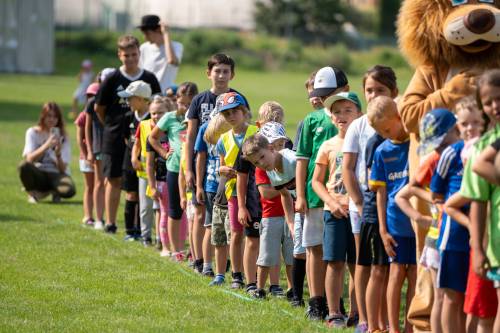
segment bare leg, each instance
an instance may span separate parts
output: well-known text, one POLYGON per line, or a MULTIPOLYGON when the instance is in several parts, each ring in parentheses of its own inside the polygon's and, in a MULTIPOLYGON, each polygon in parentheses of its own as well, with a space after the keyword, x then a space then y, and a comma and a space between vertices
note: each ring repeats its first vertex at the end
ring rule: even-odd
POLYGON ((231 230, 230 254, 231 264, 233 272, 243 272, 243 257, 242 253, 243 247, 243 231, 239 231, 231 230))
POLYGON ((437 288, 437 270, 432 268, 430 270, 433 283, 434 291, 434 300, 431 313, 431 327, 433 332, 438 333, 443 333, 441 322, 441 315, 444 295, 442 289, 437 288))
POLYGON ((411 302, 415 294, 417 267, 416 265, 408 265, 406 272, 407 281, 408 281, 406 298, 405 315, 405 332, 408 333, 412 333, 413 331, 413 326, 409 323, 407 319, 408 317, 408 312, 410 305, 411 302))
POLYGON ((247 282, 247 284, 256 282, 257 265, 256 264, 259 252, 259 237, 246 237, 244 256, 243 261, 244 265, 244 269, 247 282))
POLYGON ((355 286, 356 300, 359 317, 359 322, 361 323, 365 322, 368 323, 367 306, 367 299, 368 295, 367 293, 367 289, 369 282, 371 266, 356 265, 354 279, 355 277, 355 286))
POLYGON ((293 287, 292 277, 292 273, 293 265, 286 265, 285 267, 287 283, 287 289, 289 289, 293 287))
POLYGON ((265 289, 265 287, 268 275, 270 271, 270 267, 260 266, 258 266, 257 271, 257 276, 258 274, 257 281, 257 288, 261 289, 265 289))
POLYGON ((227 255, 228 251, 227 249, 227 245, 223 245, 225 246, 215 246, 216 267, 216 274, 223 275, 225 275, 227 263, 227 255))
POLYGON ((465 317, 463 311, 464 294, 448 288, 443 288, 444 296, 443 303, 442 316, 443 330, 444 332, 463 333, 465 332, 465 317))
POLYGON ((352 264, 348 264, 349 276, 349 290, 350 310, 349 317, 353 317, 357 312, 358 314, 358 308, 356 300, 355 283, 355 273, 356 265, 352 264))
POLYGON ((102 165, 101 161, 97 160, 94 165, 94 187, 93 198, 95 207, 96 217, 96 221, 103 221, 104 215, 104 202, 105 187, 104 178, 102 170, 102 165))
POLYGON ((401 291, 406 274, 406 270, 405 266, 397 263, 391 263, 389 273, 389 282, 387 291, 388 307, 389 322, 390 328, 390 333, 400 332, 399 321, 400 299, 401 295, 401 291))
POLYGON ((106 224, 116 225, 116 219, 118 207, 120 202, 121 188, 121 176, 116 178, 108 178, 105 189, 105 200, 106 220, 106 224))
POLYGON ((180 226, 181 220, 179 219, 174 219, 170 217, 168 217, 168 232, 169 240, 172 252, 177 253, 175 252, 180 252, 183 248, 183 244, 181 244, 180 235, 180 226))
POLYGON ((305 250, 309 252, 310 256, 309 255, 310 260, 308 260, 309 264, 311 281, 309 281, 309 289, 311 297, 324 296, 325 292, 325 283, 324 285, 326 269, 326 264, 323 260, 323 256, 322 245, 318 246, 309 247, 305 250))
POLYGON ((211 243, 211 228, 209 227, 204 227, 203 248, 203 255, 204 263, 212 263, 212 260, 214 248, 211 243))
POLYGON ((204 223, 205 209, 205 205, 193 205, 194 209, 193 232, 192 240, 193 242, 193 248, 194 252, 193 255, 195 259, 203 259, 203 241, 205 232, 204 223))
POLYGON ((90 173, 86 172, 82 174, 84 174, 84 185, 83 202, 84 218, 85 220, 94 218, 93 217, 93 203, 94 181, 94 173, 90 173))
POLYGON ((368 281, 366 292, 366 309, 367 313, 368 329, 371 331, 379 329, 385 329, 385 327, 379 327, 379 309, 381 306, 381 301, 386 295, 384 288, 381 288, 384 284, 387 269, 386 266, 380 265, 372 265, 371 270, 368 281))
POLYGON ((280 272, 281 264, 278 264, 278 265, 271 267, 269 271, 270 279, 270 284, 273 285, 279 285, 280 277, 280 272))
POLYGON ((324 282, 329 311, 329 315, 333 315, 340 314, 339 304, 339 300, 341 297, 341 292, 343 284, 343 280, 345 263, 343 262, 328 262, 326 267, 325 278, 324 282))

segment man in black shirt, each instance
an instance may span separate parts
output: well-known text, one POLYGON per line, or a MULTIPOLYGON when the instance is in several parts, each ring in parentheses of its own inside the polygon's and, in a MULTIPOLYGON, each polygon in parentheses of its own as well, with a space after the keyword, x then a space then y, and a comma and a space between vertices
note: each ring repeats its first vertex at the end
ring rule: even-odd
POLYGON ((126 35, 118 38, 118 58, 122 62, 122 66, 107 78, 102 84, 96 99, 96 112, 100 120, 104 126, 102 148, 102 159, 104 175, 107 181, 106 185, 105 196, 106 224, 105 232, 116 233, 116 218, 120 197, 122 169, 125 148, 124 127, 124 116, 130 109, 125 99, 119 96, 118 93, 126 89, 130 83, 139 80, 149 83, 153 94, 161 93, 159 84, 154 74, 142 69, 138 66, 140 53, 139 48, 139 42, 134 36, 126 35))

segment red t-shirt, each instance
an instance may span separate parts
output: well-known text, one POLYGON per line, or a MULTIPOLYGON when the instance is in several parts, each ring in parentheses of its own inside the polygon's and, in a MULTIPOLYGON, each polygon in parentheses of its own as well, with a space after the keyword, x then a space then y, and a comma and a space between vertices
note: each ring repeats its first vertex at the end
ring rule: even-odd
POLYGON ((420 166, 415 176, 415 180, 420 186, 425 188, 430 186, 431 179, 437 167, 440 158, 440 154, 434 150, 425 160, 420 166))
MULTIPOLYGON (((277 196, 271 199, 267 199, 261 196, 260 195, 260 200, 262 208, 262 218, 280 217, 285 215, 284 212, 281 201, 281 195, 277 195, 277 196)), ((271 186, 270 180, 265 170, 256 167, 255 172, 255 180, 257 186, 263 185, 267 185, 271 186)))

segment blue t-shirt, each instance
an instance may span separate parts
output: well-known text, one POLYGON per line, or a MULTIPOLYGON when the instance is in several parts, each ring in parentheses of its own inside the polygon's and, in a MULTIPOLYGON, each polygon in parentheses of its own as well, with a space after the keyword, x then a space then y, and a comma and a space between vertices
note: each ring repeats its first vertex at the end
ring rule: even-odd
POLYGON ((401 210, 395 201, 395 196, 409 181, 408 163, 409 140, 403 143, 394 143, 387 139, 376 149, 369 182, 373 185, 386 186, 387 192, 387 203, 386 222, 388 232, 392 235, 403 237, 415 237, 410 220, 401 210))
POLYGON ((219 168, 220 163, 219 156, 215 149, 215 145, 207 144, 203 137, 205 133, 208 126, 208 122, 207 122, 201 126, 198 132, 194 148, 196 152, 207 152, 206 168, 204 182, 204 188, 205 192, 209 192, 216 193, 218 187, 219 181, 219 177, 217 171, 219 168))
MULTIPOLYGON (((363 210, 361 216, 362 217, 361 222, 364 223, 369 223, 378 224, 378 214, 376 200, 376 192, 371 191, 368 187, 368 184, 366 184, 366 190, 362 191, 363 199, 363 210)), ((375 152, 379 145, 385 140, 381 135, 375 134, 368 140, 366 146, 365 161, 367 169, 371 169, 375 152)), ((368 174, 368 171, 365 173, 368 174)))
MULTIPOLYGON (((442 153, 435 172, 431 180, 430 188, 432 192, 442 194, 447 199, 456 192, 460 190, 463 174, 464 167, 461 158, 461 153, 464 147, 464 141, 458 141, 445 149, 442 153)), ((469 234, 468 229, 453 220, 445 213, 443 213, 439 237, 437 243, 439 250, 449 250, 465 252, 469 252, 469 234)))

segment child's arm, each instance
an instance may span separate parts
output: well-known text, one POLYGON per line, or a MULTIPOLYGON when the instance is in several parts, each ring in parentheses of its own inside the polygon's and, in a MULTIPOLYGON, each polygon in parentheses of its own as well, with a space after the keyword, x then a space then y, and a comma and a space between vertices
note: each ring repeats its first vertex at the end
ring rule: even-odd
POLYGON ((362 211, 363 202, 363 198, 359 186, 355 173, 356 164, 358 156, 358 153, 347 153, 347 152, 343 154, 342 175, 347 192, 349 196, 353 201, 358 209, 360 215, 362 211))
POLYGON ((379 227, 380 235, 382 239, 384 246, 386 252, 389 257, 395 257, 396 255, 394 248, 397 244, 393 237, 388 233, 386 221, 387 197, 387 190, 385 186, 372 186, 377 193, 376 198, 378 214, 379 222, 379 227))
POLYGON ((248 183, 248 174, 246 173, 238 172, 236 177, 237 181, 236 185, 238 205, 238 220, 241 225, 246 226, 252 222, 251 216, 246 206, 246 198, 248 183))
POLYGON ((332 197, 326 188, 325 184, 323 183, 325 178, 328 167, 327 165, 323 164, 316 163, 312 180, 312 185, 313 189, 318 196, 327 204, 331 211, 334 216, 338 218, 343 218, 348 217, 348 212, 341 206, 339 202, 332 197))
POLYGON ((432 224, 432 219, 430 216, 422 215, 418 210, 414 209, 410 202, 412 195, 409 183, 402 188, 396 196, 395 200, 400 209, 411 219, 413 220, 423 228, 427 228, 432 224))
POLYGON ((295 204, 295 209, 301 213, 305 213, 307 209, 306 193, 306 189, 307 171, 308 167, 309 159, 299 158, 298 157, 296 165, 296 184, 297 200, 295 204))
POLYGON ((198 151, 197 153, 196 166, 196 199, 199 204, 204 204, 205 200, 205 198, 203 186, 203 182, 205 175, 206 170, 207 152, 205 151, 198 151))
POLYGON ((178 182, 180 198, 180 205, 183 210, 185 210, 187 206, 187 199, 186 192, 187 184, 185 178, 184 171, 181 167, 179 174, 178 182))
POLYGON ((279 191, 281 196, 281 201, 284 211, 285 215, 285 219, 292 236, 293 238, 294 232, 294 217, 295 213, 293 199, 289 191, 285 188, 284 188, 279 191))
POLYGON ((465 227, 470 228, 470 221, 468 216, 462 212, 460 208, 471 202, 470 200, 464 197, 457 192, 452 195, 452 196, 448 198, 444 205, 444 210, 448 216, 449 216, 454 220, 465 227))
POLYGON ((186 183, 192 187, 195 183, 195 175, 192 169, 194 150, 194 146, 198 129, 199 119, 188 119, 187 133, 186 142, 186 183))
POLYGON ((487 180, 489 182, 496 185, 500 186, 499 180, 495 177, 495 167, 494 162, 497 151, 490 145, 483 150, 472 163, 472 170, 480 176, 487 180))
POLYGON ((469 228, 471 239, 471 245, 473 252, 473 266, 475 273, 483 277, 484 277, 490 265, 483 247, 482 242, 484 237, 485 231, 487 208, 487 202, 477 201, 472 201, 470 211, 470 228, 469 228))
POLYGON ((95 111, 97 115, 99 121, 103 124, 104 124, 106 108, 106 106, 97 104, 95 104, 95 111))
POLYGON ((148 183, 148 185, 151 191, 153 199, 159 200, 159 194, 157 191, 155 173, 155 163, 154 152, 147 152, 146 155, 146 171, 148 183))
POLYGON ((165 159, 167 159, 169 155, 169 151, 163 148, 160 142, 160 138, 163 132, 158 126, 155 126, 152 131, 148 137, 148 140, 154 150, 161 156, 165 159))
POLYGON ((137 140, 135 140, 132 150, 131 155, 131 162, 134 169, 134 170, 138 171, 142 171, 142 167, 141 163, 139 159, 140 153, 142 148, 141 147, 141 143, 139 139, 137 140))
POLYGON ((174 65, 177 66, 179 65, 179 61, 174 51, 172 46, 170 37, 169 28, 166 23, 161 23, 160 25, 164 40, 165 52, 167 59, 168 64, 174 65))
POLYGON ((411 179, 409 185, 409 190, 411 195, 429 203, 432 203, 432 197, 430 191, 426 190, 421 186, 413 179, 411 179))
POLYGON ((92 117, 90 113, 86 114, 85 126, 84 131, 85 131, 85 135, 86 149, 87 153, 85 158, 89 161, 93 162, 95 158, 93 152, 92 145, 93 147, 92 126, 92 117))
POLYGON ((84 141, 85 135, 84 137, 85 131, 80 126, 76 126, 76 131, 77 141, 79 148, 82 153, 82 155, 87 156, 87 147, 84 141))

